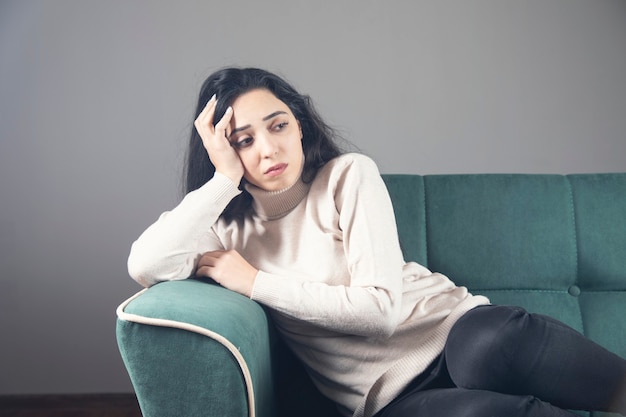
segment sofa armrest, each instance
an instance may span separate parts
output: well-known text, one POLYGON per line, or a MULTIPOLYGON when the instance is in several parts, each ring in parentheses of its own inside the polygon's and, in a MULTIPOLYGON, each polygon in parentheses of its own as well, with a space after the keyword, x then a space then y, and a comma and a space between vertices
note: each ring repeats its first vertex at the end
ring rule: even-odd
POLYGON ((256 303, 245 297, 204 281, 190 280, 164 282, 139 292, 118 307, 116 332, 119 349, 137 395, 144 417, 213 416, 271 416, 275 415, 271 350, 273 342, 272 330, 264 310, 256 303))

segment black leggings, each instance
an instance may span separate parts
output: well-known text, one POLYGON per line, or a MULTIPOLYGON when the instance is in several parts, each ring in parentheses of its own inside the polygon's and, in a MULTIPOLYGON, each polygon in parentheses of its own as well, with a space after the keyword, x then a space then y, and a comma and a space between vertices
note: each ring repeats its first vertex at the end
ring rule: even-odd
POLYGON ((504 417, 575 416, 566 409, 612 411, 626 415, 626 361, 591 341, 564 324, 546 316, 528 313, 521 308, 500 306, 480 306, 466 313, 452 328, 442 355, 399 396, 375 416, 380 417, 484 417, 489 416, 504 417))

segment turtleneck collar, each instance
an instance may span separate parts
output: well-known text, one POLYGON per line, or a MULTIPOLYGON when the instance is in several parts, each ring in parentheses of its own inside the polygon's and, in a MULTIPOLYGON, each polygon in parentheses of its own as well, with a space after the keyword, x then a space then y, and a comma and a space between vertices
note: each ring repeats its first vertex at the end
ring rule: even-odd
POLYGON ((304 198, 307 194, 310 188, 310 184, 304 183, 301 175, 297 182, 289 187, 276 191, 267 191, 248 183, 245 184, 245 188, 253 196, 253 202, 252 206, 256 214, 260 217, 266 220, 274 220, 283 217, 293 210, 304 198))

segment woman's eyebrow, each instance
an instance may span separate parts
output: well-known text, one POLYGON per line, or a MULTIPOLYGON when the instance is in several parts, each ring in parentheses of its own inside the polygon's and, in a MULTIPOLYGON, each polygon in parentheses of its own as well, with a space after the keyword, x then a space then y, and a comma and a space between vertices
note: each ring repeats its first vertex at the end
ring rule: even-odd
MULTIPOLYGON (((281 114, 287 114, 287 112, 285 111, 280 111, 280 110, 272 113, 264 117, 262 120, 265 121, 269 120, 281 114)), ((247 129, 251 127, 251 126, 252 125, 249 124, 239 127, 233 129, 228 136, 229 137, 233 135, 234 134, 247 129)))
POLYGON ((283 114, 287 114, 287 112, 283 111, 276 111, 261 119, 264 121, 265 121, 269 120, 278 115, 283 114))

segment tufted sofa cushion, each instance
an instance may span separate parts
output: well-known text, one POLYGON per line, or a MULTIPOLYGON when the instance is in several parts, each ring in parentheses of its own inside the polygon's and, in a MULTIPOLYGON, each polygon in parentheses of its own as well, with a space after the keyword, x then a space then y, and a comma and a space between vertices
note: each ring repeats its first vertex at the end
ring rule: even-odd
POLYGON ((472 292, 487 295, 493 303, 520 305, 532 311, 550 315, 563 321, 620 355, 626 357, 626 322, 619 317, 626 317, 626 174, 542 175, 475 174, 471 175, 438 175, 421 177, 412 175, 387 175, 385 179, 395 207, 399 233, 406 259, 421 262, 432 270, 446 274, 458 284, 468 286, 472 292))

